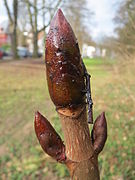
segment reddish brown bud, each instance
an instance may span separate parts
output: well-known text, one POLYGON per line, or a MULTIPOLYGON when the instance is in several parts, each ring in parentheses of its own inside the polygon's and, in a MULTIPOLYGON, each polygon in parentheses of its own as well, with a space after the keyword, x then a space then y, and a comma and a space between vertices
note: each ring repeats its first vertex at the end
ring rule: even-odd
POLYGON ((65 107, 69 105, 76 105, 81 104, 84 102, 85 98, 84 87, 85 89, 84 78, 84 70, 82 65, 82 61, 77 40, 70 25, 65 18, 61 10, 59 9, 57 13, 53 19, 51 23, 50 29, 47 37, 46 44, 46 53, 45 51, 46 58, 45 60, 46 64, 47 78, 49 90, 50 95, 52 100, 56 106, 65 107))
POLYGON ((66 160, 65 151, 65 147, 60 137, 52 126, 47 119, 38 112, 36 112, 35 117, 35 131, 40 144, 44 151, 49 155, 55 159, 60 162, 64 162, 66 160))
POLYGON ((101 152, 105 144, 107 137, 107 124, 105 116, 105 115, 104 111, 103 113, 100 113, 102 114, 98 116, 94 124, 93 129, 91 135, 92 141, 94 148, 95 153, 98 154, 101 152))

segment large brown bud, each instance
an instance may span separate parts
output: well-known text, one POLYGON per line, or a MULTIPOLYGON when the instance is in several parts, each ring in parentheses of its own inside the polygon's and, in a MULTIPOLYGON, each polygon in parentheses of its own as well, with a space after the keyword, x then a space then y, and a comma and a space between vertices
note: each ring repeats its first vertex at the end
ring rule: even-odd
POLYGON ((85 88, 84 79, 84 72, 82 64, 82 60, 81 57, 77 40, 70 25, 65 18, 61 10, 58 10, 51 23, 49 32, 47 36, 46 45, 45 58, 46 66, 47 78, 49 90, 50 95, 52 100, 57 107, 66 107, 72 105, 77 105, 82 104, 85 100, 85 94, 83 93, 85 88))

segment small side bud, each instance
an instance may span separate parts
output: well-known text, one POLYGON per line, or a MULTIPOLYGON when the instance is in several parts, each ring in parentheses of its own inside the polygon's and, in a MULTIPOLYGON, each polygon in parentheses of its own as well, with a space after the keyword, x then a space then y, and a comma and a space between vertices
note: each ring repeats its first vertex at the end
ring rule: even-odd
POLYGON ((65 151, 65 146, 62 141, 60 137, 50 123, 47 119, 38 112, 36 112, 35 117, 35 131, 40 144, 44 151, 53 158, 60 162, 64 162, 66 160, 65 151))
POLYGON ((97 118, 94 124, 93 129, 91 133, 92 143, 93 144, 95 153, 98 154, 101 152, 105 144, 107 137, 107 124, 105 116, 105 112, 102 112, 97 118))

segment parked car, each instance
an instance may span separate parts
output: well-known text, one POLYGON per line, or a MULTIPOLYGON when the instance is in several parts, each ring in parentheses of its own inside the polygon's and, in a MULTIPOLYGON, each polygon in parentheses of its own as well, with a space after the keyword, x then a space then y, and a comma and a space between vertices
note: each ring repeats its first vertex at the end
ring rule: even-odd
POLYGON ((27 48, 25 47, 20 47, 22 46, 18 47, 17 48, 17 52, 19 57, 21 58, 25 58, 30 56, 30 54, 27 48))
POLYGON ((43 55, 43 53, 39 52, 38 53, 38 57, 42 57, 43 55))
POLYGON ((2 49, 0 47, 0 59, 2 59, 4 54, 2 49))

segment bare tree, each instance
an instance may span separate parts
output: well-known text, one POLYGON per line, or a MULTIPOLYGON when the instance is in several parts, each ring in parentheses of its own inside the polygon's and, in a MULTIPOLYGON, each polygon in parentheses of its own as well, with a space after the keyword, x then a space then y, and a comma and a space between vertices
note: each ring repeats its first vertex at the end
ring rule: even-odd
POLYGON ((36 57, 38 56, 38 34, 42 31, 46 32, 45 31, 46 29, 50 24, 51 18, 52 18, 56 10, 62 1, 63 0, 58 0, 54 2, 53 1, 49 1, 41 0, 43 1, 31 0, 33 1, 28 0, 24 0, 25 4, 26 3, 28 11, 30 24, 31 25, 31 29, 33 36, 33 46, 34 44, 33 56, 36 57), (42 18, 42 27, 38 28, 39 27, 38 20, 39 17, 42 18), (47 19, 46 17, 47 15, 47 19))
POLYGON ((118 36, 116 39, 115 44, 115 45, 119 46, 119 48, 127 54, 134 54, 135 46, 135 1, 133 0, 126 0, 121 3, 116 15, 116 18, 115 16, 114 20, 117 25, 116 29, 115 30, 118 36))
POLYGON ((27 34, 28 36, 28 30, 30 29, 30 25, 28 20, 29 18, 27 8, 23 2, 24 1, 19 1, 18 8, 18 13, 19 11, 18 16, 18 29, 17 27, 18 33, 18 45, 25 46, 27 46, 28 39, 26 38, 28 38, 27 34), (25 19, 24 17, 25 14, 25 19))
POLYGON ((87 8, 87 4, 86 0, 78 0, 77 2, 75 1, 69 0, 65 0, 65 2, 63 6, 63 8, 67 17, 67 18, 71 24, 76 35, 79 43, 80 49, 81 51, 82 49, 83 43, 92 44, 93 44, 90 33, 90 26, 91 22, 90 20, 93 15, 92 11, 91 10, 87 8))
POLYGON ((126 0, 120 2, 119 7, 117 11, 115 16, 114 21, 116 25, 115 31, 116 35, 115 37, 104 37, 102 42, 102 46, 106 48, 108 50, 108 54, 113 54, 113 56, 118 56, 116 57, 128 60, 132 58, 133 55, 134 57, 135 47, 135 1, 133 0, 126 0))
POLYGON ((4 0, 4 2, 7 12, 10 24, 11 37, 12 45, 13 54, 14 58, 17 58, 17 24, 18 8, 18 0, 13 0, 13 7, 12 12, 13 10, 13 14, 12 16, 11 11, 8 5, 7 0, 4 0))

